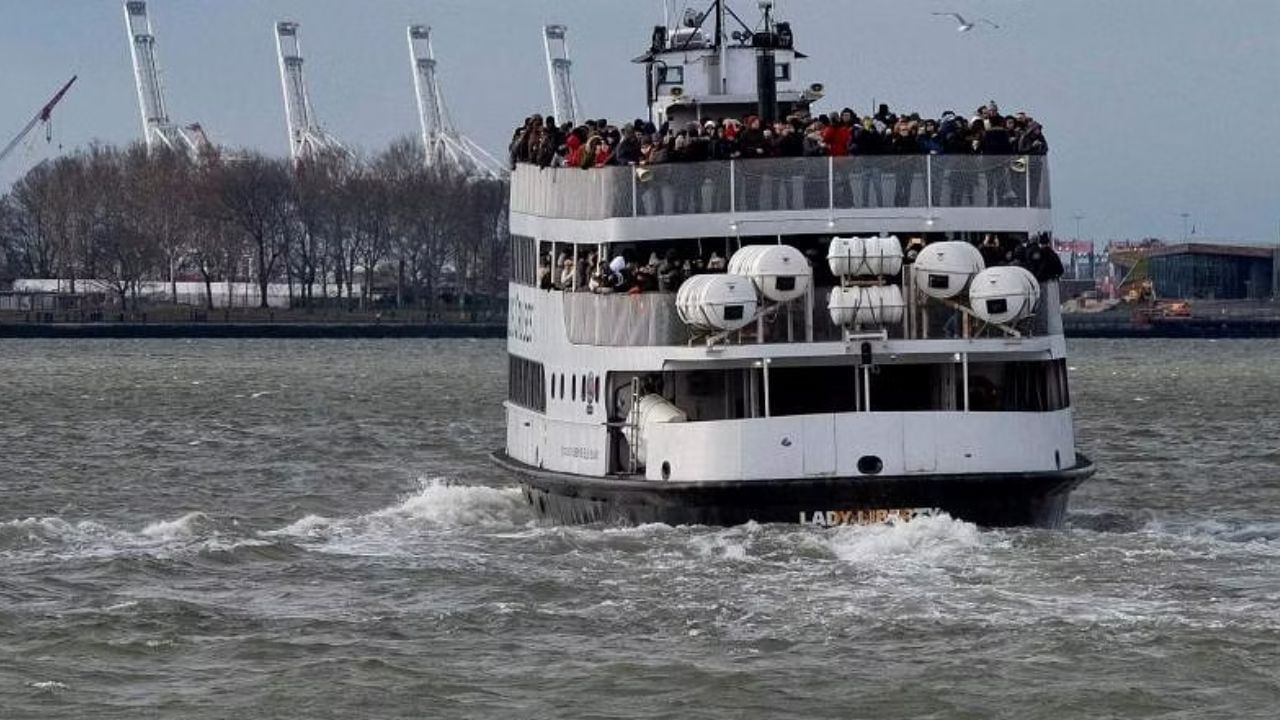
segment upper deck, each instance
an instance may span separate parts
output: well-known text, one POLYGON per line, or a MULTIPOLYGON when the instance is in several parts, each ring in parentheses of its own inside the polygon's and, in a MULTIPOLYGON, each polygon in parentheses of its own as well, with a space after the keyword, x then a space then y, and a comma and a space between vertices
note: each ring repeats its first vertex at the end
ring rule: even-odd
POLYGON ((1051 211, 1048 164, 1046 155, 926 155, 921 154, 755 159, 591 168, 542 168, 527 164, 518 165, 512 177, 511 224, 513 233, 572 242, 622 241, 743 234, 989 232, 1038 233, 1051 229, 1051 211))

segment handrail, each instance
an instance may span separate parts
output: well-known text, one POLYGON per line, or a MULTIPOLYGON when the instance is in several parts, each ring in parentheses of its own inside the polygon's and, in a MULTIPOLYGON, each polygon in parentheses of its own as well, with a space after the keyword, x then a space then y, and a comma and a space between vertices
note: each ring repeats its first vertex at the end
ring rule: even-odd
POLYGON ((1044 155, 879 155, 875 156, 783 158, 676 163, 647 166, 612 166, 585 170, 574 168, 545 168, 524 164, 518 165, 512 179, 511 212, 544 217, 588 220, 719 213, 730 214, 795 210, 835 212, 864 209, 1007 208, 1050 209, 1048 161, 1044 155))

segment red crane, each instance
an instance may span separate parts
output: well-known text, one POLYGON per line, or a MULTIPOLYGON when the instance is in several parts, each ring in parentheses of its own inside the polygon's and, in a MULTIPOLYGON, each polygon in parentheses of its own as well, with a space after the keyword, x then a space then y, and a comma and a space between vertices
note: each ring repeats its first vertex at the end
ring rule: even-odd
MULTIPOLYGON (((0 163, 2 163, 31 132, 39 124, 44 123, 47 127, 54 109, 75 82, 78 76, 73 76, 36 114, 29 122, 0 152, 0 163)), ((50 138, 47 134, 46 139, 50 138)))

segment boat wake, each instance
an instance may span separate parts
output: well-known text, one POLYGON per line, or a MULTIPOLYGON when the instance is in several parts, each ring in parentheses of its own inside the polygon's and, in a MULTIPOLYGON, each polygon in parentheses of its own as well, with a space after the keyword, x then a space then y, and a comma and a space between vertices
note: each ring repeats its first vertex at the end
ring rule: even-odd
POLYGON ((91 520, 70 521, 59 517, 26 518, 0 523, 0 557, 36 556, 59 559, 88 558, 109 558, 134 555, 144 555, 165 558, 205 551, 220 552, 234 550, 240 547, 268 544, 262 540, 246 537, 237 529, 235 521, 218 521, 201 512, 189 512, 175 519, 150 522, 136 530, 121 529, 91 520))
POLYGON ((282 528, 261 533, 265 538, 287 538, 309 545, 319 542, 322 549, 359 554, 402 553, 426 535, 474 528, 509 529, 534 523, 534 517, 519 489, 453 484, 442 478, 423 479, 418 490, 390 506, 359 516, 332 518, 316 515, 308 515, 282 528))

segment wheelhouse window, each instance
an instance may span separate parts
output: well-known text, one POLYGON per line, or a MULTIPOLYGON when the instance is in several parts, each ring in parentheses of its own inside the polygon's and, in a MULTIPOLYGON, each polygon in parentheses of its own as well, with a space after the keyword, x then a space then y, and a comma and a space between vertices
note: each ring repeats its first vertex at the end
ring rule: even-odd
POLYGON ((775 65, 775 80, 786 82, 791 80, 791 67, 790 63, 779 63, 775 65))
POLYGON ((667 66, 659 68, 658 77, 658 83, 663 84, 674 85, 683 84, 684 80, 684 66, 667 66))

